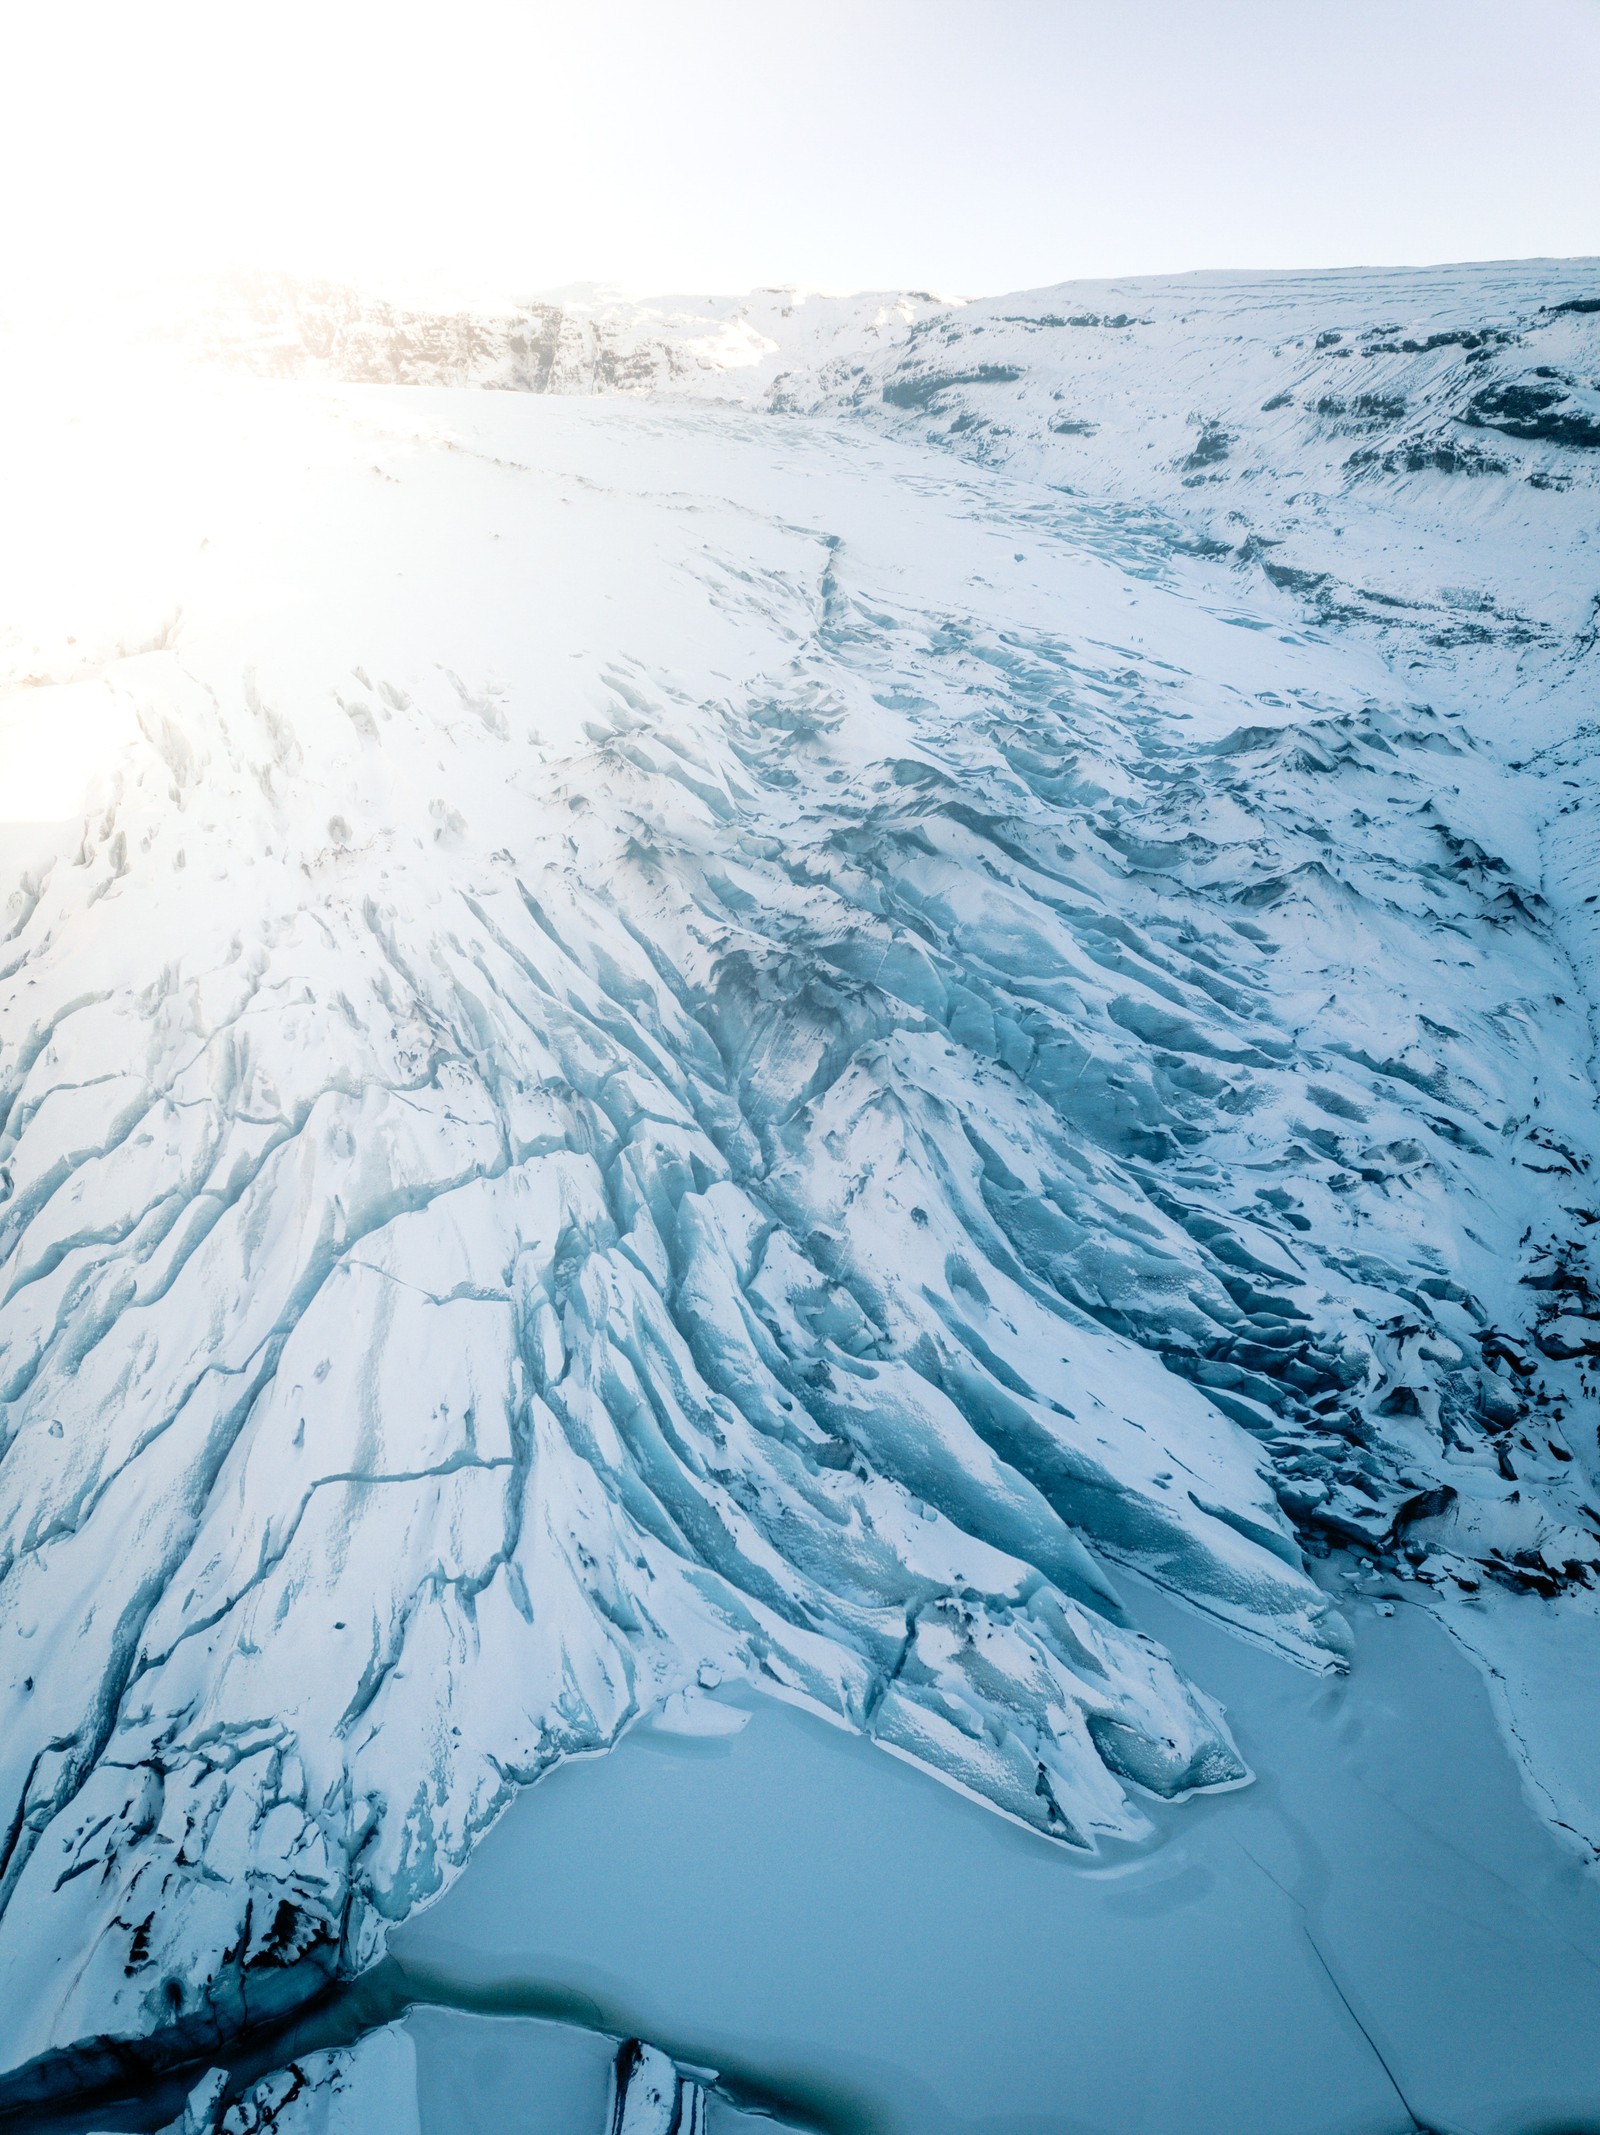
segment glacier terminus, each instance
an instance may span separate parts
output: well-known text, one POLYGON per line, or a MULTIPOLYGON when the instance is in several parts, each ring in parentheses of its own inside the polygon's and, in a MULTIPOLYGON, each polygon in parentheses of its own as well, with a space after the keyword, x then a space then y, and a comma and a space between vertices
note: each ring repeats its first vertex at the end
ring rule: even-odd
POLYGON ((1304 2135, 1600 2127, 1600 803, 1600 261, 1086 282, 965 304, 916 293, 627 300, 600 289, 451 313, 288 278, 205 282, 1 342, 0 468, 0 2128, 664 2135, 757 2129, 1304 2135))

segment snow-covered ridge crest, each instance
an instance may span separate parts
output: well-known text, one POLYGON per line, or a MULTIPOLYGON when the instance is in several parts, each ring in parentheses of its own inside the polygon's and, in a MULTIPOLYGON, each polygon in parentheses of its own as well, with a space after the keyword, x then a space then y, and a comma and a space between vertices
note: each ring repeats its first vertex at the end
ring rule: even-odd
POLYGON ((738 295, 664 295, 640 299, 599 285, 583 285, 522 299, 449 305, 380 295, 338 283, 253 274, 128 297, 114 308, 113 330, 134 346, 169 346, 193 357, 264 377, 324 377, 362 383, 447 384, 533 392, 674 392, 762 400, 781 374, 870 361, 879 350, 900 344, 917 321, 947 312, 951 301, 916 291, 838 295, 781 287, 738 295))
MULTIPOLYGON (((1576 1584, 1600 1555, 1585 1470, 1550 1426, 1522 1452, 1530 1304, 1528 1234, 1559 1206, 1578 1223, 1593 1132, 1584 1020, 1502 764, 1460 714, 1423 703, 1368 652, 1291 628, 1157 522, 838 428, 646 399, 584 403, 411 389, 276 388, 259 436, 257 384, 219 381, 165 420, 234 453, 173 510, 142 622, 115 615, 119 576, 21 616, 8 648, 7 720, 90 690, 126 716, 89 815, 16 833, 1 1035, 4 1438, 0 1459, 5 2061, 54 2082, 99 2039, 215 2035, 374 1955, 386 1926, 438 1889, 516 1786, 659 1704, 740 1678, 828 1711, 1029 1826, 1084 1850, 1144 1830, 1141 1802, 1244 1778, 1223 1714, 1138 1627, 1116 1585, 1124 1562, 1314 1667, 1338 1662, 1343 1628, 1301 1550, 1448 1551, 1469 1579, 1576 1584)), ((41 457, 39 520, 70 456, 41 457)))

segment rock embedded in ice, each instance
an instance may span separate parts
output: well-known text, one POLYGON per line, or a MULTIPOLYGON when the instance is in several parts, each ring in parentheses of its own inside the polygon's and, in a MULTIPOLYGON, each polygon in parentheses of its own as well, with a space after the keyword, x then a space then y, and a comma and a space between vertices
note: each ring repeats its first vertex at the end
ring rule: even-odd
POLYGON ((1560 1314, 1541 1324, 1535 1331, 1535 1340, 1547 1356, 1558 1359, 1600 1355, 1600 1318, 1571 1314, 1560 1314))
POLYGON ((670 2058, 659 2050, 634 2039, 622 2044, 615 2063, 613 2100, 608 2135, 705 2135, 705 2093, 699 2084, 681 2076, 670 2058))
POLYGON ((351 2046, 308 2054, 262 2079, 205 2126, 206 2135, 261 2135, 381 2135, 421 2135, 415 2049, 403 2025, 391 2024, 367 2034, 351 2046))

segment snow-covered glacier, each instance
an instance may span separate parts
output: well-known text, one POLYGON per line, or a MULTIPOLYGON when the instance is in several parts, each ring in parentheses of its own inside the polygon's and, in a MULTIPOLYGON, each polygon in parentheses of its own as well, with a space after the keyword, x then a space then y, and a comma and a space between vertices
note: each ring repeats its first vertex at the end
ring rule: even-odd
MULTIPOLYGON (((1539 1809, 1593 1855, 1597 1572, 1595 1079, 1600 839, 1593 799, 1600 266, 1079 285, 966 307, 923 296, 632 306, 591 293, 477 318, 433 318, 339 292, 224 287, 114 345, 74 328, 43 365, 14 341, 1 628, 0 1642, 0 2056, 7 2104, 35 2105, 207 2055, 371 1967, 530 1781, 652 1716, 711 1732, 746 1687, 832 1717, 1088 1863, 1142 1841, 1166 1804, 1252 1779, 1217 1685, 1150 1629, 1157 1590, 1316 1676, 1345 1669, 1354 1610, 1422 1600, 1478 1660, 1539 1809)), ((617 2128, 704 2127, 710 2077, 638 2044, 613 2080, 617 2128)), ((186 2108, 194 2128, 296 2126, 283 2081, 246 2096, 217 2079, 186 2108)), ((358 2061, 405 2095, 404 2042, 379 2029, 312 2087, 329 2119, 358 2061)), ((408 2125, 392 2099, 349 2125, 408 2125)))

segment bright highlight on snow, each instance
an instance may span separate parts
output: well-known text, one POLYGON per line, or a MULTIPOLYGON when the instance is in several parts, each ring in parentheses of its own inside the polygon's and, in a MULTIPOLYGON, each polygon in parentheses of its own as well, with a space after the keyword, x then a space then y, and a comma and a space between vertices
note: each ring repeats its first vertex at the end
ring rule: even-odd
MULTIPOLYGON (((125 318, 112 382, 39 383, 8 454, 0 660, 0 1253, 0 2066, 0 2102, 49 2114, 167 2080, 186 2129, 441 2128, 400 2012, 417 2001, 543 2024, 531 2085, 601 2086, 614 2131, 865 2124, 730 2041, 658 2037, 594 1985, 484 1977, 426 1942, 428 1906, 461 1923, 484 1834, 532 1781, 647 1724, 682 1756, 748 1757, 769 1701, 836 1723, 1092 1876, 1127 1876, 1281 1784, 1271 1726, 1237 1721, 1223 1677, 1359 1700, 1363 1638, 1425 1610, 1481 1671, 1536 1846, 1600 1847, 1591 1680, 1600 1564, 1594 1063, 1600 861, 1591 791, 1599 579, 1600 265, 1085 283, 957 307, 924 296, 558 301, 450 316, 287 281, 221 284, 125 318), (370 1971, 372 2002, 294 2057, 239 2042, 370 1971)), ((1494 2126, 1584 2107, 1565 2033, 1537 2072, 1500 2055, 1494 2126)), ((1445 2121, 1346 1995, 1357 2061, 1412 2126, 1445 2121)), ((1372 1780, 1331 1748, 1330 1825, 1372 1780)))

